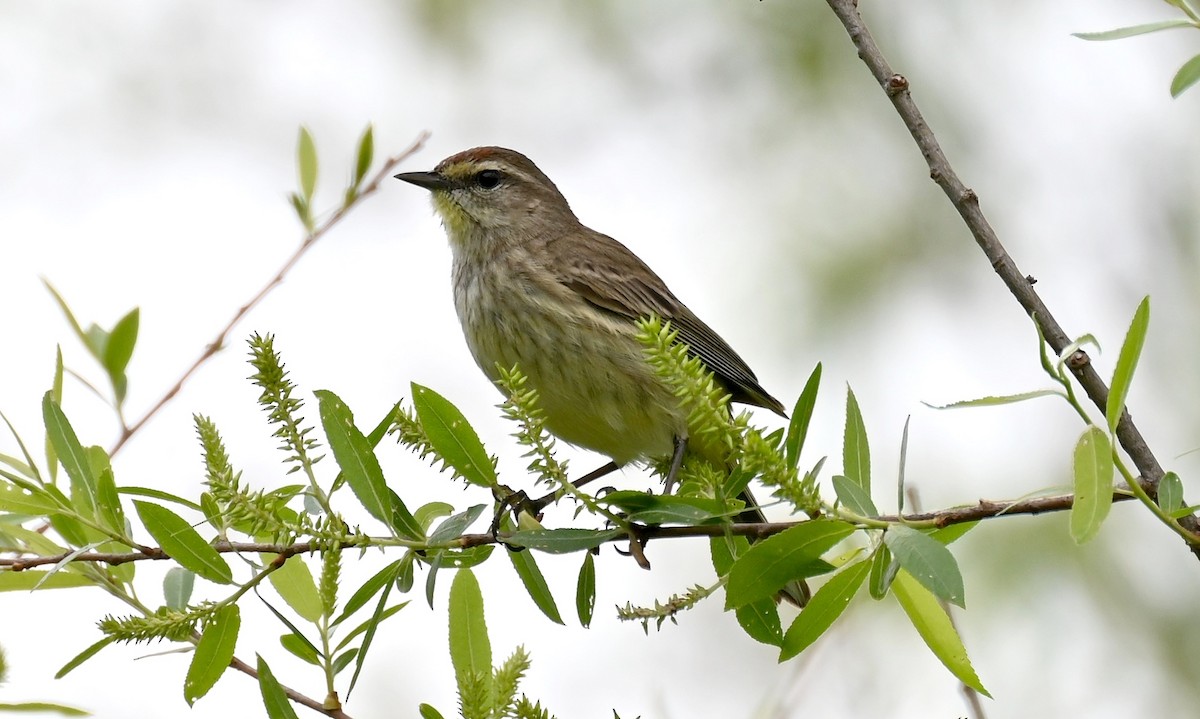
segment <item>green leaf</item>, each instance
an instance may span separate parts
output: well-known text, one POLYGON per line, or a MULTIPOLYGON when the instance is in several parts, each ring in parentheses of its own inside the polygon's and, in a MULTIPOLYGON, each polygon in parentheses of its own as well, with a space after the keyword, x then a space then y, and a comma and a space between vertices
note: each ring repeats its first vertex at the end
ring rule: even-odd
POLYGON ((599 546, 622 534, 620 529, 597 530, 568 528, 560 529, 524 530, 513 533, 505 538, 505 543, 515 546, 531 548, 553 554, 562 554, 591 549, 599 546))
MULTIPOLYGON (((274 588, 289 606, 301 617, 310 622, 315 622, 322 616, 323 608, 317 588, 310 569, 300 556, 292 556, 278 569, 271 573, 268 578, 274 588)), ((271 555, 262 555, 264 563, 269 563, 276 558, 271 555)))
POLYGON ((187 606, 193 591, 195 574, 181 567, 173 567, 167 571, 163 581, 165 602, 168 607, 175 610, 182 610, 187 606))
POLYGON ((779 658, 781 662, 794 657, 818 639, 836 620, 844 611, 871 570, 871 562, 860 561, 842 570, 823 585, 813 596, 790 627, 784 637, 779 658))
POLYGON ((46 515, 55 510, 61 509, 51 496, 41 491, 27 492, 7 482, 0 482, 0 512, 38 516, 46 515))
POLYGON ((1106 417, 1110 433, 1115 430, 1126 403, 1127 396, 1146 337, 1149 320, 1149 296, 1142 300, 1137 309, 1120 351, 1110 386, 1106 407, 1106 417))
POLYGON ((1070 514, 1070 532, 1077 544, 1082 544, 1095 537, 1108 514, 1112 504, 1114 463, 1110 441, 1107 433, 1098 427, 1089 426, 1080 437, 1074 452, 1074 489, 1075 497, 1070 514))
POLYGON ((303 661, 314 666, 319 666, 321 661, 319 653, 313 643, 309 641, 301 635, 290 631, 289 633, 280 636, 280 643, 287 651, 303 661))
POLYGON ((389 488, 388 492, 390 497, 392 512, 390 526, 400 537, 417 541, 426 540, 423 528, 397 493, 389 488))
POLYGON ((66 663, 56 673, 54 677, 57 680, 62 678, 96 654, 105 647, 117 640, 113 637, 109 636, 102 639, 89 646, 66 663))
POLYGON ((428 545, 436 545, 447 543, 461 536, 466 529, 482 514, 486 506, 481 504, 473 506, 466 510, 450 517, 443 521, 429 536, 428 545))
POLYGON ((118 321, 109 335, 101 362, 110 378, 118 406, 122 403, 126 395, 127 381, 125 371, 132 356, 137 341, 139 326, 139 309, 135 308, 118 321))
MULTIPOLYGON (((783 639, 782 627, 774 597, 767 597, 738 607, 734 612, 739 624, 751 639, 772 646, 780 646, 783 639)), ((745 537, 711 537, 710 548, 713 565, 718 576, 727 576, 737 556, 743 556, 751 545, 745 537)))
POLYGON ((979 524, 978 520, 974 521, 959 523, 936 529, 928 533, 929 536, 944 545, 949 545, 964 535, 969 531, 979 524))
POLYGON ((46 392, 43 401, 43 418, 47 429, 48 437, 70 479, 72 500, 77 511, 82 515, 89 518, 94 517, 97 500, 96 480, 92 473, 86 454, 64 413, 50 392, 46 392))
POLYGON ((22 702, 20 703, 0 703, 0 714, 7 713, 53 713, 65 716, 90 716, 91 712, 84 710, 64 705, 45 702, 22 702))
POLYGON ((340 674, 356 657, 359 650, 355 647, 337 656, 333 663, 333 671, 335 675, 340 674))
POLYGON ((359 141, 356 156, 356 163, 353 184, 356 188, 362 182, 370 168, 373 160, 374 147, 373 132, 373 125, 368 125, 359 141))
POLYGON ((1172 80, 1170 88, 1171 94, 1173 98, 1177 98, 1200 79, 1200 55, 1196 55, 1181 66, 1172 80))
POLYGON ((596 597, 596 577, 593 554, 585 551, 585 557, 577 578, 576 595, 576 603, 577 615, 581 625, 585 628, 590 627, 594 612, 596 597))
POLYGON ((726 588, 726 609, 735 608, 773 595, 791 581, 823 572, 828 565, 820 560, 820 555, 851 534, 855 528, 848 523, 827 519, 817 519, 798 525, 754 545, 743 555, 737 558, 729 572, 726 588))
POLYGON ((1175 472, 1167 472, 1159 482, 1157 495, 1159 507, 1169 514, 1175 512, 1183 506, 1183 488, 1181 478, 1175 472))
POLYGON ((897 513, 903 513, 905 505, 905 476, 907 457, 908 440, 911 415, 907 415, 902 434, 902 442, 900 451, 898 475, 897 488, 897 513))
POLYGON ((454 405, 431 389, 412 382, 412 401, 426 436, 437 455, 458 474, 471 483, 490 488, 498 484, 494 466, 474 430, 463 415, 454 405))
POLYGON ((484 675, 490 681, 492 674, 492 654, 485 621, 483 600, 479 585, 471 570, 461 570, 456 573, 450 592, 449 603, 449 637, 450 653, 458 685, 463 688, 473 676, 484 675))
POLYGON ((359 635, 374 627, 377 627, 384 621, 397 613, 408 605, 409 601, 405 601, 387 608, 360 624, 342 638, 334 651, 339 651, 345 647, 359 635))
POLYGON ((903 525, 893 525, 885 532, 884 541, 904 570, 941 599, 961 607, 965 606, 963 580, 955 558, 943 544, 916 530, 903 525))
POLYGON ((1194 25, 1189 19, 1175 19, 1119 28, 1107 31, 1093 32, 1071 33, 1075 37, 1090 41, 1107 41, 1121 39, 1168 29, 1190 27, 1194 25))
POLYGON ((423 505, 417 509, 413 516, 421 530, 423 538, 425 532, 433 525, 433 522, 442 517, 447 517, 453 514, 454 509, 451 504, 439 501, 435 501, 423 505))
POLYGON ((936 405, 925 403, 929 407, 940 410, 973 407, 982 407, 1012 404, 1042 397, 1052 396, 1065 397, 1063 392, 1051 389, 1045 389, 999 396, 986 396, 981 398, 959 401, 943 405, 936 405))
POLYGON ((318 166, 317 155, 313 139, 308 129, 302 126, 300 130, 297 149, 300 186, 302 196, 306 203, 310 201, 315 191, 318 173, 318 166))
POLYGON ((419 712, 421 719, 444 719, 443 715, 435 708, 428 704, 423 703, 419 705, 419 712))
POLYGON ((798 466, 799 459, 806 437, 817 398, 822 370, 822 364, 818 363, 808 379, 794 407, 787 431, 785 443, 785 456, 788 466, 794 469, 798 466))
MULTIPOLYGON (((347 700, 354 688, 364 666, 370 648, 380 625, 389 615, 387 608, 387 602, 393 585, 389 582, 384 587, 372 617, 354 632, 364 630, 364 639, 359 647, 359 651, 355 658, 355 669, 347 693, 347 700)), ((403 607, 405 603, 398 606, 403 607)))
POLYGON ((906 572, 902 571, 897 574, 891 590, 921 637, 947 669, 963 683, 990 698, 990 694, 983 686, 971 665, 964 646, 949 617, 934 595, 906 572))
MULTIPOLYGON (((553 596, 547 583, 531 552, 527 551, 520 552, 508 551, 507 554, 515 570, 535 604, 552 622, 559 624, 566 624, 562 619, 553 596)), ((511 527, 511 519, 505 518, 506 529, 511 527)))
POLYGON ((228 584, 232 582, 232 571, 220 554, 193 529, 189 523, 164 506, 135 500, 134 504, 140 518, 146 529, 165 552, 185 568, 204 578, 219 584, 228 584))
POLYGON ((34 570, 24 570, 19 572, 9 571, 0 572, 0 592, 11 591, 26 591, 75 587, 92 586, 96 583, 91 579, 83 575, 60 571, 49 572, 34 570))
POLYGON ((869 592, 874 599, 879 600, 883 599, 890 589, 896 575, 900 568, 899 562, 894 559, 886 544, 880 544, 872 555, 869 588, 869 592))
POLYGON ((353 492, 370 514, 390 527, 393 522, 391 497, 382 470, 369 442, 354 424, 353 415, 344 402, 329 390, 318 390, 313 393, 318 398, 320 419, 336 461, 353 492))
POLYGON ((344 621, 356 612, 384 587, 393 582, 399 573, 402 560, 396 560, 382 569, 361 585, 346 602, 342 612, 332 623, 336 626, 344 621))
POLYGON ((843 462, 845 476, 860 486, 869 497, 871 491, 870 456, 864 421, 853 391, 848 386, 847 391, 846 420, 844 433, 843 462))
POLYGON ((449 549, 439 550, 438 553, 442 567, 454 569, 461 569, 473 567, 486 561, 490 555, 495 549, 495 545, 480 545, 457 550, 449 549))
POLYGON ((853 512, 863 517, 877 517, 879 513, 867 491, 855 481, 841 475, 837 475, 832 478, 832 484, 839 501, 853 512))
POLYGON ((90 446, 86 451, 92 474, 96 479, 97 518, 105 526, 116 534, 124 536, 126 532, 126 521, 107 452, 98 446, 90 446))
POLYGON ((285 692, 274 676, 266 662, 261 656, 257 656, 257 669, 260 688, 264 703, 269 719, 299 719, 291 706, 285 692))
POLYGON ((229 666, 233 656, 240 628, 240 612, 237 604, 228 604, 216 610, 196 645, 193 657, 185 679, 184 696, 189 706, 209 692, 229 666))
POLYGON ((727 514, 721 503, 714 499, 703 497, 652 494, 647 492, 627 491, 617 491, 598 498, 599 502, 627 513, 629 521, 647 524, 699 524, 709 519, 727 514))
POLYGON ((187 508, 197 512, 203 512, 201 505, 173 494, 156 489, 130 486, 122 486, 117 488, 118 494, 146 497, 179 504, 187 508))

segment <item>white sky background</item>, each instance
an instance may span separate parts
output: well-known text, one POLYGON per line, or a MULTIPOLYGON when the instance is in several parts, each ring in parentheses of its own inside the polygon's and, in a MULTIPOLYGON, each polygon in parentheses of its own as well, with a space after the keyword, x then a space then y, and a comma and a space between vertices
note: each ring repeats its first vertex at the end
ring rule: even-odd
MULTIPOLYGON (((288 3, 7 3, 0 6, 0 295, 5 341, 0 406, 32 446, 40 446, 40 398, 50 380, 56 342, 71 367, 99 380, 38 278, 50 278, 83 321, 109 326, 133 305, 142 307, 141 341, 130 368, 129 416, 140 417, 292 251, 301 233, 284 195, 293 188, 296 126, 310 126, 323 162, 319 207, 335 203, 362 126, 374 121, 379 156, 401 150, 422 128, 434 132, 426 148, 406 169, 425 169, 466 146, 499 143, 525 152, 555 180, 584 222, 625 242, 740 351, 775 395, 790 405, 818 360, 826 371, 806 463, 828 453, 837 472, 845 384, 852 384, 867 417, 881 507, 889 507, 901 426, 913 414, 908 473, 929 508, 1018 495, 1067 481, 1069 451, 1081 428, 1069 409, 1050 400, 1004 409, 938 414, 920 404, 1042 388, 1031 328, 931 183, 914 147, 828 11, 803 13, 831 63, 850 68, 823 87, 772 80, 770 25, 799 23, 789 3, 664 3, 572 18, 550 3, 515 3, 471 14, 456 45, 430 34, 417 5, 288 3)), ((1195 502, 1196 436, 1195 307, 1198 90, 1171 102, 1166 84, 1197 46, 1187 33, 1092 45, 1069 34, 1168 17, 1158 3, 908 3, 900 13, 867 5, 868 21, 1005 241, 1069 333, 1095 332, 1106 350, 1097 360, 1106 375, 1140 296, 1153 294, 1152 330, 1130 405, 1161 461, 1181 472, 1195 502)), ((278 483, 282 472, 244 363, 244 336, 271 331, 317 422, 311 389, 334 389, 369 426, 417 380, 456 401, 500 458, 507 483, 521 485, 521 466, 487 385, 463 345, 449 294, 449 251, 423 191, 391 181, 314 249, 171 404, 115 458, 118 482, 195 495, 203 475, 190 414, 211 414, 249 482, 278 483)), ((663 542, 650 546, 651 574, 606 549, 598 564, 600 595, 592 631, 550 626, 527 598, 503 558, 480 572, 496 659, 524 642, 535 662, 523 688, 561 717, 653 716, 965 716, 955 684, 889 603, 860 600, 829 637, 799 660, 780 666, 711 601, 650 636, 613 618, 613 604, 648 603, 712 578, 705 547, 663 542)), ((1166 667, 1196 672, 1153 632, 1185 638, 1200 580, 1188 552, 1135 506, 1118 506, 1099 541, 1076 550, 1062 516, 994 521, 954 545, 966 573, 968 608, 958 619, 976 669, 996 697, 988 716, 1170 714, 1193 700, 1166 667)), ((181 697, 187 655, 131 661, 158 648, 111 648, 60 682, 50 678, 65 661, 97 638, 95 619, 124 608, 95 591, 0 596, 0 641, 13 668, 0 702, 45 699, 83 706, 101 717, 242 716, 260 712, 257 685, 232 671, 189 712, 181 697)), ((446 572, 432 615, 420 597, 384 627, 348 711, 352 716, 413 715, 422 700, 451 715, 454 701, 445 630, 446 572)), ((379 452, 390 480, 410 506, 441 498, 463 508, 489 498, 460 490, 388 442, 379 452)), ((320 697, 320 677, 277 647, 281 626, 248 603, 238 656, 263 652, 283 682, 320 697)), ((102 404, 69 380, 65 407, 83 441, 109 446, 117 432, 102 404)), ((572 616, 576 556, 542 561, 564 617, 572 616)), ((381 566, 372 554, 346 570, 347 584, 381 566)), ((577 472, 603 460, 571 452, 577 472)), ((142 600, 161 601, 151 580, 142 600)), ((645 486, 633 470, 620 482, 645 486)), ((141 564, 143 580, 163 570, 141 564)))

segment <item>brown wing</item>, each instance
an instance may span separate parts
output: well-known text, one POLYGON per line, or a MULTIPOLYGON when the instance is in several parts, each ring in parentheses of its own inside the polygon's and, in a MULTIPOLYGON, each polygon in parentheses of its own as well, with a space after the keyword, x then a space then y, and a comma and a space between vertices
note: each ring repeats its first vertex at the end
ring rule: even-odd
POLYGON ((555 258, 554 269, 560 273, 559 281, 577 293, 595 307, 633 320, 655 314, 666 320, 678 331, 678 339, 689 347, 690 353, 701 360, 730 393, 733 401, 759 406, 786 417, 782 404, 763 389, 749 366, 722 338, 674 296, 667 286, 644 262, 618 241, 580 226, 579 230, 546 242, 546 248, 555 258))

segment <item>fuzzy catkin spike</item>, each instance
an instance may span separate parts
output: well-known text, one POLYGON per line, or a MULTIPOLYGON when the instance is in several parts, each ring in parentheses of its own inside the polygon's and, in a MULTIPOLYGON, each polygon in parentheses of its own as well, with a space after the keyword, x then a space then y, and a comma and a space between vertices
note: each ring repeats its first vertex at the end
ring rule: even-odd
POLYGON ((539 481, 554 486, 560 486, 568 481, 567 462, 558 460, 554 455, 556 440, 545 428, 545 415, 538 406, 538 392, 526 386, 527 379, 517 366, 508 369, 497 366, 500 378, 497 382, 508 398, 499 406, 506 418, 518 424, 518 430, 512 434, 521 445, 528 448, 524 456, 532 458, 528 466, 530 471, 538 475, 539 481))
POLYGON ((282 439, 280 449, 289 454, 284 461, 294 465, 288 472, 293 472, 303 469, 311 474, 312 465, 319 461, 321 456, 311 457, 310 453, 321 445, 309 435, 313 432, 313 427, 302 427, 304 418, 298 415, 304 404, 302 400, 293 396, 296 387, 288 378, 281 358, 273 346, 274 336, 269 334, 264 336, 256 333, 249 340, 251 363, 256 372, 249 379, 262 390, 258 401, 268 413, 268 424, 279 424, 272 436, 282 439))

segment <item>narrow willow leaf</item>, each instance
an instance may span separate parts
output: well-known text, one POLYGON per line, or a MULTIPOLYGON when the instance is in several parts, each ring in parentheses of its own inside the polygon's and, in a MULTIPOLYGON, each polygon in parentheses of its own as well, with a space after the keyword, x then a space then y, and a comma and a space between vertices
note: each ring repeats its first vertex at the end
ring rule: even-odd
POLYGON ((320 654, 314 644, 302 635, 292 632, 280 636, 280 643, 287 651, 303 661, 314 666, 319 666, 321 661, 320 654))
MULTIPOLYGON (((783 640, 783 633, 775 598, 771 595, 735 608, 735 615, 739 624, 749 637, 761 643, 777 647, 781 645, 783 640)), ((737 557, 743 556, 751 545, 745 537, 723 537, 713 537, 710 541, 710 550, 714 568, 718 576, 727 577, 737 557)))
POLYGON ((1051 389, 1045 389, 1021 393, 997 396, 987 396, 968 400, 964 400, 942 405, 925 404, 931 408, 940 410, 973 407, 997 406, 1021 402, 1042 397, 1053 396, 1066 397, 1063 392, 1051 389))
POLYGON ((1200 79, 1200 54, 1190 59, 1178 70, 1171 83, 1170 90, 1173 98, 1177 98, 1200 79))
POLYGON ((450 517, 443 521, 429 536, 428 543, 432 545, 444 544, 460 537, 463 533, 483 512, 486 505, 475 505, 464 511, 450 517))
MULTIPOLYGON (((55 367, 51 388, 48 393, 55 403, 61 406, 63 393, 63 382, 64 370, 61 347, 57 345, 55 367)), ((58 459, 51 438, 48 433, 44 441, 48 473, 51 483, 57 481, 58 459)))
POLYGON ((96 480, 92 474, 86 453, 62 410, 49 391, 43 398, 43 417, 49 439, 70 480, 72 501, 77 511, 82 515, 89 518, 94 516, 97 500, 96 480))
POLYGON ((780 663, 795 656, 816 641, 836 620, 844 611, 871 570, 871 562, 860 561, 844 569, 828 581, 815 593, 788 630, 784 637, 779 658, 780 663))
MULTIPOLYGON (((505 552, 511 561, 527 592, 538 608, 553 622, 559 624, 564 624, 547 582, 531 552, 527 551, 519 552, 509 551, 505 552)), ((511 520, 506 517, 502 529, 511 530, 511 520)))
POLYGON ((232 582, 232 571, 224 558, 183 519, 163 506, 135 500, 134 505, 143 524, 164 551, 182 566, 200 576, 219 584, 228 584, 232 582))
POLYGON ((76 668, 96 654, 105 647, 117 640, 110 636, 102 639, 91 645, 70 660, 58 670, 54 676, 55 679, 61 679, 76 668))
POLYGON ((6 703, 0 702, 0 714, 9 713, 38 713, 57 714, 63 716, 90 716, 91 712, 77 708, 64 705, 46 702, 32 702, 6 703))
POLYGON ((795 469, 798 465, 800 456, 815 407, 822 370, 822 364, 818 363, 808 379, 794 407, 787 431, 785 443, 785 458, 789 467, 795 469))
POLYGON ((959 523, 936 529, 928 533, 929 536, 944 545, 949 545, 964 535, 980 523, 976 521, 959 523))
POLYGON ((0 573, 0 592, 11 591, 26 591, 62 588, 69 588, 95 585, 95 581, 83 575, 59 571, 51 573, 42 571, 30 570, 25 570, 18 572, 6 571, 0 573))
POLYGON ((490 488, 498 483, 494 466, 477 434, 457 407, 431 389, 412 382, 412 401, 425 434, 436 454, 458 474, 471 483, 490 488))
POLYGON ((352 631, 345 635, 336 647, 335 651, 340 651, 358 636, 362 634, 373 627, 377 627, 384 621, 397 613, 406 607, 410 603, 407 601, 403 601, 386 609, 355 627, 352 631))
POLYGON ((961 607, 965 606, 964 589, 962 577, 954 556, 943 544, 916 530, 903 525, 895 525, 888 528, 884 536, 884 541, 903 569, 941 599, 961 607))
POLYGON ((893 556, 886 544, 880 544, 872 555, 870 579, 868 586, 870 595, 877 600, 883 599, 889 591, 897 573, 900 568, 900 563, 893 556))
POLYGON ((413 515, 421 531, 423 537, 425 532, 433 525, 433 522, 442 517, 447 517, 454 513, 454 508, 451 504, 439 501, 435 501, 423 505, 416 510, 413 515))
POLYGON ((871 490, 870 457, 868 442, 863 418, 853 391, 848 386, 847 391, 846 418, 843 452, 844 475, 857 484, 869 495, 871 490))
POLYGON ((1093 538, 1098 532, 1112 505, 1114 464, 1110 441, 1107 433, 1098 427, 1089 426, 1080 438, 1074 450, 1074 501, 1070 514, 1070 532, 1077 544, 1082 544, 1093 538))
POLYGON ((902 434, 902 442, 900 451, 898 475, 897 490, 897 513, 902 513, 905 506, 905 473, 906 469, 909 428, 911 419, 911 415, 907 415, 902 434))
POLYGON ((1167 472, 1159 482, 1157 495, 1159 507, 1169 514, 1179 510, 1183 504, 1183 488, 1181 478, 1175 472, 1167 472))
POLYGON ((190 571, 181 567, 172 567, 165 575, 163 583, 165 604, 170 608, 176 610, 182 610, 188 605, 193 591, 195 574, 190 571))
POLYGON ((357 655, 359 650, 355 647, 337 656, 334 661, 333 666, 334 675, 340 674, 354 660, 357 655))
POLYGON ((118 405, 124 400, 127 383, 125 371, 134 351, 139 331, 139 309, 135 308, 118 321, 109 335, 101 361, 110 379, 118 405))
POLYGON ((122 486, 118 488, 118 493, 126 495, 146 497, 179 504, 194 511, 203 512, 201 505, 173 494, 158 489, 129 486, 122 486))
POLYGON ((1072 33, 1074 37, 1090 41, 1107 41, 1121 39, 1168 29, 1190 27, 1193 23, 1187 19, 1175 19, 1113 29, 1108 31, 1072 33))
POLYGON ((990 693, 985 689, 970 663, 964 646, 948 615, 939 603, 937 598, 908 573, 901 570, 896 577, 892 590, 898 601, 921 637, 947 669, 963 683, 990 698, 990 693))
POLYGON ((396 560, 382 569, 361 585, 347 601, 341 614, 331 623, 336 626, 344 621, 356 612, 363 606, 383 588, 395 580, 400 570, 401 560, 396 560))
POLYGON ((311 200, 314 193, 318 174, 318 166, 317 155, 314 141, 308 129, 302 126, 299 134, 297 150, 298 171, 302 196, 306 202, 311 200))
POLYGON ((393 585, 389 582, 383 589, 372 616, 364 625, 364 638, 359 647, 359 651, 355 658, 355 669, 347 693, 347 700, 353 690, 364 666, 369 651, 379 627, 384 620, 388 616, 387 603, 393 585))
POLYGON ((1148 295, 1142 301, 1135 312, 1134 316, 1121 348, 1110 386, 1105 413, 1110 433, 1115 430, 1124 409, 1129 390, 1144 344, 1148 328, 1150 308, 1148 295))
POLYGON ((85 449, 92 475, 96 478, 97 519, 105 526, 116 534, 124 536, 126 531, 126 521, 108 454, 102 447, 92 446, 85 449))
POLYGON ((449 635, 450 653, 459 687, 465 686, 470 678, 477 675, 484 675, 490 680, 492 676, 492 654, 485 621, 483 600, 479 585, 473 573, 468 569, 456 573, 450 592, 449 605, 449 635))
POLYGON ((47 514, 60 508, 51 496, 40 491, 27 492, 7 482, 0 482, 0 512, 38 516, 47 514))
POLYGON ((274 676, 266 662, 262 657, 257 655, 257 669, 260 689, 269 719, 299 719, 291 706, 284 690, 274 676))
POLYGON ((851 534, 855 528, 847 523, 825 518, 806 522, 753 545, 745 554, 737 558, 729 572, 726 588, 726 609, 738 607, 773 595, 791 581, 808 577, 825 570, 828 565, 820 560, 820 555, 851 534))
MULTIPOLYGON (((298 556, 292 556, 267 577, 276 591, 296 614, 308 621, 315 622, 322 616, 323 609, 318 590, 308 565, 298 556)), ((272 555, 263 554, 261 559, 268 564, 276 558, 272 555)))
POLYGON ((353 184, 356 188, 365 177, 371 166, 373 159, 374 148, 373 129, 373 125, 368 125, 359 141, 356 156, 356 164, 354 174, 353 184))
POLYGON ((589 627, 594 614, 596 595, 596 578, 593 553, 585 551, 585 557, 577 578, 576 595, 576 610, 581 626, 589 627))
POLYGON ((336 461, 343 474, 355 495, 372 516, 390 526, 393 520, 391 498, 382 470, 369 442, 354 424, 353 415, 345 403, 333 393, 327 390, 318 390, 313 393, 318 398, 320 419, 336 461))
POLYGON ((863 487, 850 478, 841 475, 837 475, 832 478, 832 484, 839 501, 853 512, 866 517, 877 517, 879 513, 870 496, 863 487))
POLYGON ((189 706, 209 692, 228 667, 233 657, 236 643, 240 629, 240 612, 237 604, 229 604, 222 607, 215 612, 212 619, 205 628, 196 646, 184 683, 184 696, 189 706))
POLYGON ((444 719, 443 715, 434 707, 425 703, 419 704, 419 712, 421 719, 444 719))
POLYGON ((421 541, 425 539, 423 528, 397 493, 389 488, 388 492, 390 497, 392 512, 390 526, 400 537, 417 541, 421 541))
POLYGON ((554 554, 568 553, 595 548, 623 534, 620 529, 600 530, 578 529, 560 529, 526 530, 516 532, 506 537, 505 542, 511 545, 530 548, 554 554))

